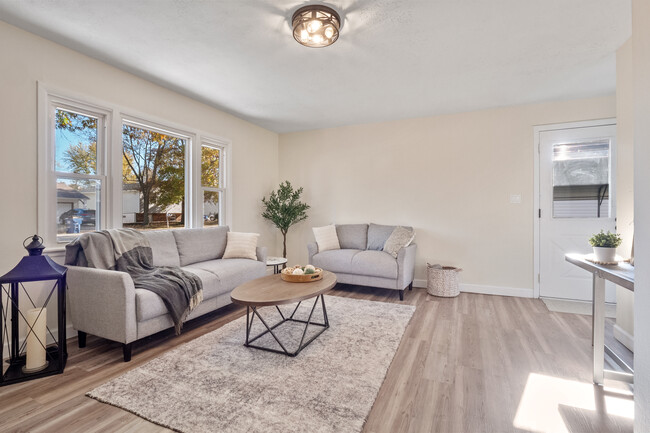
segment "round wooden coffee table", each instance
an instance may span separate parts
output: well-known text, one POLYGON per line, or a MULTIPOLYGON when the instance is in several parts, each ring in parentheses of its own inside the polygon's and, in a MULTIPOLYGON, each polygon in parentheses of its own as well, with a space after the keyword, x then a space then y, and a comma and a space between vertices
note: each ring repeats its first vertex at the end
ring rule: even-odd
POLYGON ((324 271, 322 280, 305 283, 293 283, 282 280, 280 274, 271 275, 253 280, 236 287, 231 293, 231 299, 234 303, 247 306, 246 340, 244 346, 250 347, 295 357, 301 350, 307 346, 329 327, 329 323, 323 295, 336 285, 336 277, 332 272, 324 271), (305 325, 299 345, 295 351, 289 352, 273 330, 287 322, 297 322, 305 325), (259 314, 258 307, 275 306, 281 318, 278 322, 270 326, 259 314), (307 320, 298 319, 294 317, 301 303, 311 298, 315 298, 314 302, 307 320), (282 350, 251 344, 267 333, 271 334, 282 350), (256 316, 266 329, 266 330, 253 337, 250 335, 253 322, 256 316), (322 306, 323 324, 311 320, 319 300, 322 306), (285 316, 280 309, 279 305, 289 304, 299 302, 289 317, 285 316), (310 325, 321 327, 320 331, 305 341, 305 336, 310 325))

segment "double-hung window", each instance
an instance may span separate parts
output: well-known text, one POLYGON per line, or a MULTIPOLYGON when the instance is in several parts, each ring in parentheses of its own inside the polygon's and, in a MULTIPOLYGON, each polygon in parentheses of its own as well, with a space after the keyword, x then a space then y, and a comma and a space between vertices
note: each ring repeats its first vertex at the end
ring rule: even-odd
POLYGON ((225 224, 225 195, 226 191, 225 186, 224 171, 221 169, 225 154, 224 146, 216 142, 204 141, 201 146, 201 192, 203 204, 203 226, 220 225, 225 224))
POLYGON ((49 145, 39 157, 43 159, 41 166, 46 168, 38 173, 42 180, 39 189, 39 227, 44 236, 57 242, 67 242, 73 239, 80 233, 96 230, 103 226, 106 179, 105 149, 107 139, 106 126, 110 113, 100 108, 74 102, 60 98, 51 97, 46 107, 47 133, 49 145))
POLYGON ((39 84, 39 141, 38 230, 48 246, 70 242, 81 233, 103 229, 126 227, 142 230, 223 225, 228 224, 226 206, 229 191, 226 184, 229 142, 182 126, 174 125, 139 114, 135 118, 117 105, 92 103, 60 94, 50 93, 39 84))

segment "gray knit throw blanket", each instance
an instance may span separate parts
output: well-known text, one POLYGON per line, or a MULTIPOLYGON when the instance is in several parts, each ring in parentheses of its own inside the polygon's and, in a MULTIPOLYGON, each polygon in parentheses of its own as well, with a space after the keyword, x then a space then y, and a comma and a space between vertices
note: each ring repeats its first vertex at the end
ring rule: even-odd
POLYGON ((176 332, 178 335, 187 316, 203 299, 202 282, 196 275, 185 271, 178 267, 157 267, 153 265, 153 255, 149 242, 143 234, 133 229, 112 229, 83 234, 66 246, 66 255, 65 264, 126 272, 131 276, 136 289, 145 289, 153 292, 161 297, 175 325, 176 332))

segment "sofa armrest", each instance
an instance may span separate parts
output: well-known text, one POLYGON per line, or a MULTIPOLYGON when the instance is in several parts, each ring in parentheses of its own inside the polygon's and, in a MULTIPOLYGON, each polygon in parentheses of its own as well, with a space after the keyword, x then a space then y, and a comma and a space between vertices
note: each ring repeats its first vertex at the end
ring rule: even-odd
POLYGON ((412 244, 407 247, 399 250, 397 258, 398 273, 397 284, 397 289, 402 290, 413 282, 414 276, 415 261, 417 248, 417 244, 412 244))
POLYGON ((313 264, 312 259, 314 255, 318 253, 318 246, 316 242, 312 242, 307 244, 308 254, 308 264, 313 264))
POLYGON ((256 251, 257 260, 266 264, 267 258, 267 247, 258 247, 257 246, 256 251))
POLYGON ((67 276, 69 311, 74 328, 79 331, 122 343, 129 343, 137 339, 137 327, 134 283, 128 273, 115 271, 73 266, 69 266, 67 276))

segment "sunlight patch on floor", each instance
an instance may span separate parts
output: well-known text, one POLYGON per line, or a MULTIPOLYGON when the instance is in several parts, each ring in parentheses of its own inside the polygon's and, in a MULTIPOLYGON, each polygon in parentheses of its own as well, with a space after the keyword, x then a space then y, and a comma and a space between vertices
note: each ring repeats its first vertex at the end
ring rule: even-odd
POLYGON ((634 419, 634 404, 631 393, 617 389, 600 388, 590 383, 586 383, 533 373, 529 376, 513 422, 514 427, 527 430, 532 432, 569 433, 569 428, 565 423, 561 411, 562 407, 572 408, 601 413, 605 415, 634 419))

